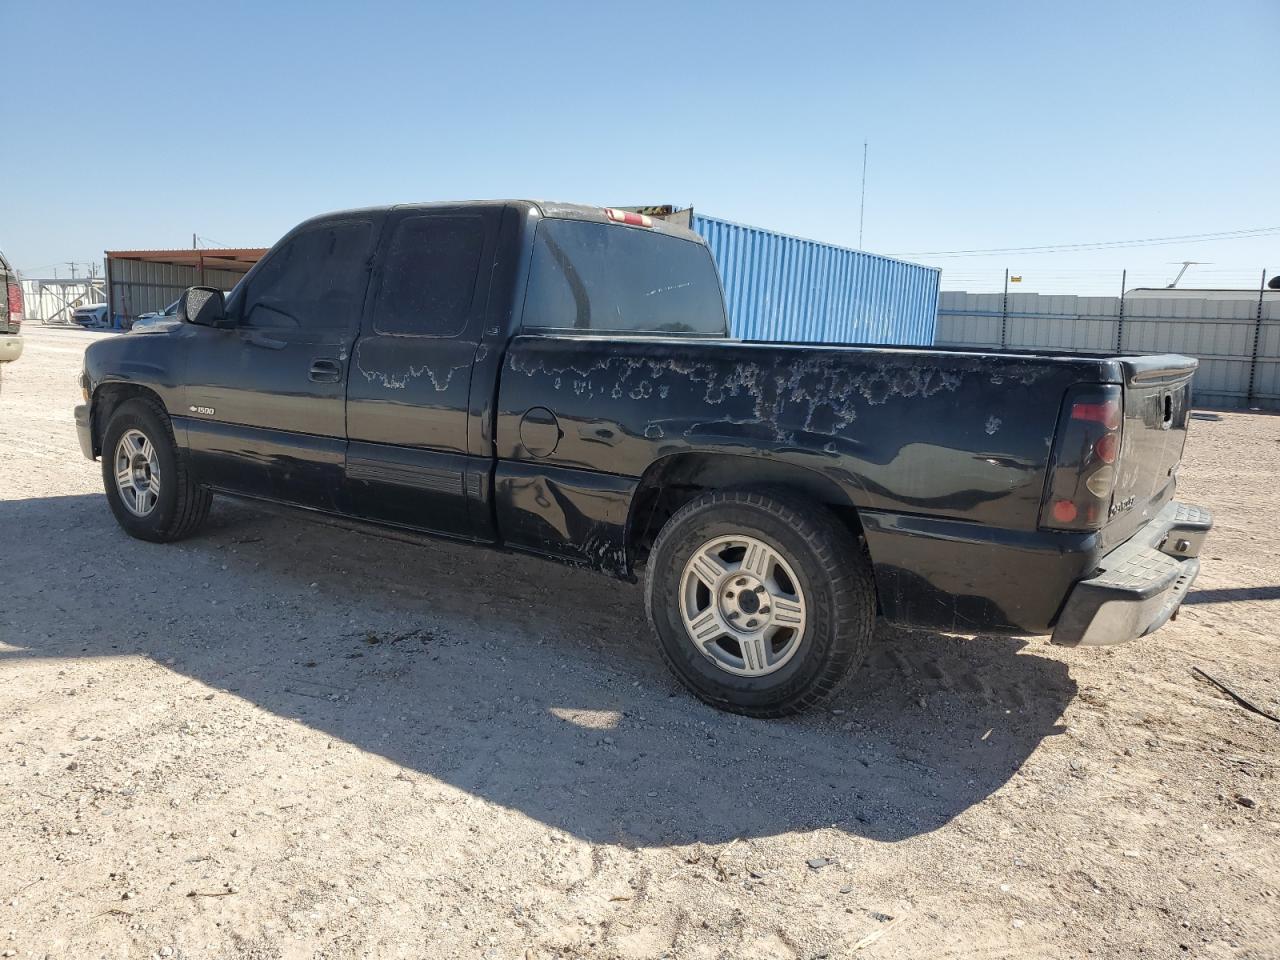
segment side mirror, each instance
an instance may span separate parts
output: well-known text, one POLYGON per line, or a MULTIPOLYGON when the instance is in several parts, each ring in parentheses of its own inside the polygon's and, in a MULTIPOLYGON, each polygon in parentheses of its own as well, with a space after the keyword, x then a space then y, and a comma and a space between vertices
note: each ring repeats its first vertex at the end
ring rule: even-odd
POLYGON ((223 292, 215 288, 195 286, 185 291, 180 300, 177 310, 178 319, 183 322, 207 326, 216 328, 225 326, 227 319, 223 292))

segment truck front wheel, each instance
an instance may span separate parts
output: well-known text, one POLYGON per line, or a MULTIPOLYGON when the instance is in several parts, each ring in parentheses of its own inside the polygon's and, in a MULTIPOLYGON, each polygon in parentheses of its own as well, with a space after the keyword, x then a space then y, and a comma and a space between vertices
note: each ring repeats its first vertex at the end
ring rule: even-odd
POLYGON ((132 537, 155 542, 168 542, 184 538, 194 533, 208 516, 212 497, 208 489, 197 484, 191 476, 184 455, 177 449, 168 415, 158 403, 142 398, 133 398, 119 405, 112 414, 102 436, 102 469, 105 492, 111 510, 119 524, 132 537))
POLYGON ((869 559, 851 534, 826 507, 782 491, 727 490, 706 492, 683 507, 663 526, 649 558, 646 582, 646 607, 664 659, 680 681, 703 701, 726 710, 756 717, 776 717, 800 712, 832 694, 863 660, 874 629, 875 599, 869 559))

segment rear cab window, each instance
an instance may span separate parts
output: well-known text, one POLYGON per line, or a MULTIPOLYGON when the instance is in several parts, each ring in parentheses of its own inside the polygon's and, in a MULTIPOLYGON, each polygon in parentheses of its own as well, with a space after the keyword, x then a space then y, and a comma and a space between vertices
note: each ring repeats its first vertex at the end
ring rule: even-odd
POLYGON ((617 335, 727 336, 727 321, 718 275, 708 248, 697 242, 641 228, 584 221, 547 218, 540 221, 536 232, 522 322, 523 329, 617 335))

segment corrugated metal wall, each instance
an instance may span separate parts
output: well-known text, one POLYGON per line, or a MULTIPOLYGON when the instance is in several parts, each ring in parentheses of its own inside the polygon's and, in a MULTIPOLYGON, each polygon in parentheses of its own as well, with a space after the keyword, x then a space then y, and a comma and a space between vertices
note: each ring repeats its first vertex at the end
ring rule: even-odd
POLYGON ((692 228, 706 240, 720 271, 733 335, 745 339, 787 341, 921 345, 933 344, 937 314, 939 270, 695 214, 692 228))
POLYGON ((143 313, 159 311, 177 299, 189 286, 200 285, 214 286, 227 291, 231 290, 244 274, 232 271, 205 269, 201 280, 200 271, 194 267, 134 260, 109 258, 107 275, 110 279, 110 301, 112 314, 116 317, 127 317, 130 321, 143 313))
POLYGON ((1121 300, 1113 297, 1042 296, 1034 294, 1009 294, 1007 313, 1002 310, 1002 295, 944 292, 940 294, 936 343, 940 345, 1114 353, 1183 353, 1202 361, 1193 385, 1197 405, 1231 408, 1253 407, 1280 410, 1280 301, 1263 302, 1260 320, 1258 300, 1199 298, 1125 299, 1121 322, 1121 300))

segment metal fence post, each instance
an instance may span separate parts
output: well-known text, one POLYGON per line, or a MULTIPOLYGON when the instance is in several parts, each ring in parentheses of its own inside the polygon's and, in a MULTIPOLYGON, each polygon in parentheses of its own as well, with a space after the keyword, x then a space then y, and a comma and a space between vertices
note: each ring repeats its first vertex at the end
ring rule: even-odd
POLYGON ((1002 349, 1006 347, 1007 341, 1007 319, 1009 271, 1006 267, 1004 278, 1004 286, 1002 300, 1002 315, 1001 338, 1000 345, 1002 349))
POLYGON ((115 314, 114 301, 114 292, 112 272, 112 263, 110 257, 104 257, 105 263, 106 285, 106 300, 108 307, 108 316, 114 325, 115 314))
POLYGON ((1262 323, 1264 296, 1266 285, 1267 272, 1264 267, 1261 277, 1256 312, 1249 377, 1246 398, 1246 407, 1252 408, 1255 401, 1255 385, 1262 323))
POLYGON ((1127 269, 1122 271, 1122 281, 1117 322, 1116 341, 1116 352, 1119 353, 1123 352, 1123 336, 1125 297, 1127 282, 1127 269))

